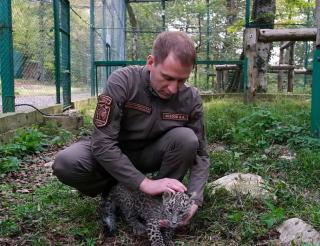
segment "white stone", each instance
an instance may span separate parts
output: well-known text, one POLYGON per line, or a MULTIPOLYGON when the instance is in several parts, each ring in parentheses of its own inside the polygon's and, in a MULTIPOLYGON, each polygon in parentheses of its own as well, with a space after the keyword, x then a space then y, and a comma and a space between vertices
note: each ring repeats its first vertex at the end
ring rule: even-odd
POLYGON ((259 198, 265 197, 270 195, 270 192, 268 191, 265 183, 261 176, 249 173, 245 174, 241 173, 234 173, 223 177, 208 184, 208 187, 213 190, 211 193, 213 196, 218 189, 223 188, 235 195, 240 193, 241 194, 249 194, 254 197, 259 198))
POLYGON ((47 168, 51 168, 53 164, 53 161, 51 161, 46 163, 43 165, 47 168))
POLYGON ((277 229, 280 234, 279 238, 283 246, 284 245, 300 245, 304 243, 310 244, 313 245, 320 245, 320 233, 317 231, 310 225, 306 223, 302 220, 298 218, 291 218, 282 223, 277 229))

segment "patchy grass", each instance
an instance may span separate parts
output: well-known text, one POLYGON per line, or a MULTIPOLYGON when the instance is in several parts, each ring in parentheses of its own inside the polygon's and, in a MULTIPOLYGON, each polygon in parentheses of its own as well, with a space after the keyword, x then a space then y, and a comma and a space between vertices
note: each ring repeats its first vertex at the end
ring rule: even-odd
MULTIPOLYGON (((233 99, 216 100, 205 105, 206 117, 206 127, 209 144, 218 143, 223 144, 227 149, 218 151, 212 149, 210 156, 211 163, 209 177, 209 182, 234 172, 249 172, 261 175, 266 181, 272 196, 263 200, 253 200, 249 196, 239 195, 235 197, 223 190, 218 191, 214 196, 210 196, 210 190, 206 188, 204 205, 199 211, 189 227, 179 229, 176 238, 176 245, 256 245, 277 237, 276 227, 287 218, 298 217, 313 225, 316 229, 320 230, 320 196, 319 192, 320 148, 319 141, 309 136, 310 109, 309 102, 279 98, 272 102, 262 101, 252 105, 245 105, 240 101, 233 99), (294 158, 292 160, 280 158, 282 146, 285 153, 290 152, 294 158)), ((148 245, 146 237, 134 237, 126 224, 121 219, 117 237, 107 238, 103 237, 99 214, 99 198, 91 198, 83 196, 71 188, 60 183, 51 173, 50 163, 58 149, 72 140, 61 137, 66 135, 65 131, 61 132, 53 126, 35 127, 23 134, 34 135, 30 138, 20 136, 15 143, 21 146, 7 146, 6 151, 16 154, 7 154, 5 158, 16 158, 19 162, 18 166, 14 165, 3 174, 0 184, 1 193, 0 224, 0 244, 18 245, 148 245), (26 158, 20 150, 28 147, 31 157, 26 158), (61 136, 54 141, 46 136, 61 136), (33 146, 22 147, 24 141, 33 146)), ((81 134, 88 134, 94 108, 83 110, 86 126, 82 129, 81 134)))

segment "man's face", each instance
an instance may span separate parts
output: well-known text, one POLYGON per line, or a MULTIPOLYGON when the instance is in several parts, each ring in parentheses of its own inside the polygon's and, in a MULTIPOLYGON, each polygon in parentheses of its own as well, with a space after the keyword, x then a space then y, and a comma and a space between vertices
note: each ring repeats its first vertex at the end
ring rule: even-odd
POLYGON ((189 77, 191 72, 192 72, 193 66, 191 65, 186 66, 181 64, 179 60, 176 59, 174 55, 171 52, 164 61, 155 65, 153 56, 149 55, 147 59, 147 68, 150 72, 150 81, 152 88, 156 91, 160 98, 164 99, 168 99, 179 91, 179 90, 184 84, 189 77))

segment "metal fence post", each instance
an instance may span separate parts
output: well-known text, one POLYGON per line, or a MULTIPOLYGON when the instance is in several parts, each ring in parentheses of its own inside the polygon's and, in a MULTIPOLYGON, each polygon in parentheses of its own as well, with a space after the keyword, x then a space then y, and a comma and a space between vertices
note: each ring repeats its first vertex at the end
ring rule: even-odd
POLYGON ((59 7, 60 1, 61 0, 54 0, 53 2, 54 16, 54 29, 55 45, 54 49, 55 59, 55 70, 56 90, 56 103, 59 104, 61 103, 61 99, 60 90, 61 80, 60 76, 61 72, 60 57, 61 57, 60 50, 60 16, 59 12, 60 6, 59 7))
POLYGON ((90 45, 91 63, 90 77, 91 81, 91 96, 95 96, 95 63, 94 65, 95 59, 95 33, 94 35, 95 27, 95 15, 94 9, 95 7, 94 0, 90 0, 90 45))
POLYGON ((314 136, 318 138, 320 138, 320 112, 319 108, 320 102, 320 0, 316 0, 316 17, 317 29, 316 44, 316 48, 314 54, 312 80, 312 92, 311 113, 311 131, 314 136))
POLYGON ((251 3, 250 0, 246 0, 245 16, 245 26, 247 29, 250 25, 250 7, 251 3))
POLYGON ((2 87, 2 107, 3 113, 10 112, 15 112, 14 83, 14 78, 13 55, 13 50, 12 27, 12 21, 11 0, 2 0, 0 4, 0 79, 2 87))
POLYGON ((313 68, 312 85, 312 93, 311 114, 311 128, 312 134, 316 137, 320 138, 320 112, 319 108, 320 102, 320 47, 317 47, 314 54, 313 68))

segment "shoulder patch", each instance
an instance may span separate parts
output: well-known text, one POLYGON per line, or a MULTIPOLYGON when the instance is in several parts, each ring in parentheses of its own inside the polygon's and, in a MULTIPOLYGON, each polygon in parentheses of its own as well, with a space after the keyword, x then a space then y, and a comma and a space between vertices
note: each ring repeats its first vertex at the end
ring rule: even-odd
POLYGON ((108 123, 111 109, 112 99, 110 96, 104 95, 103 94, 98 96, 98 100, 95 112, 93 121, 95 126, 99 128, 106 126, 108 123))
POLYGON ((162 119, 164 120, 181 121, 187 121, 189 120, 189 116, 187 114, 179 113, 173 113, 163 112, 162 115, 162 119))

